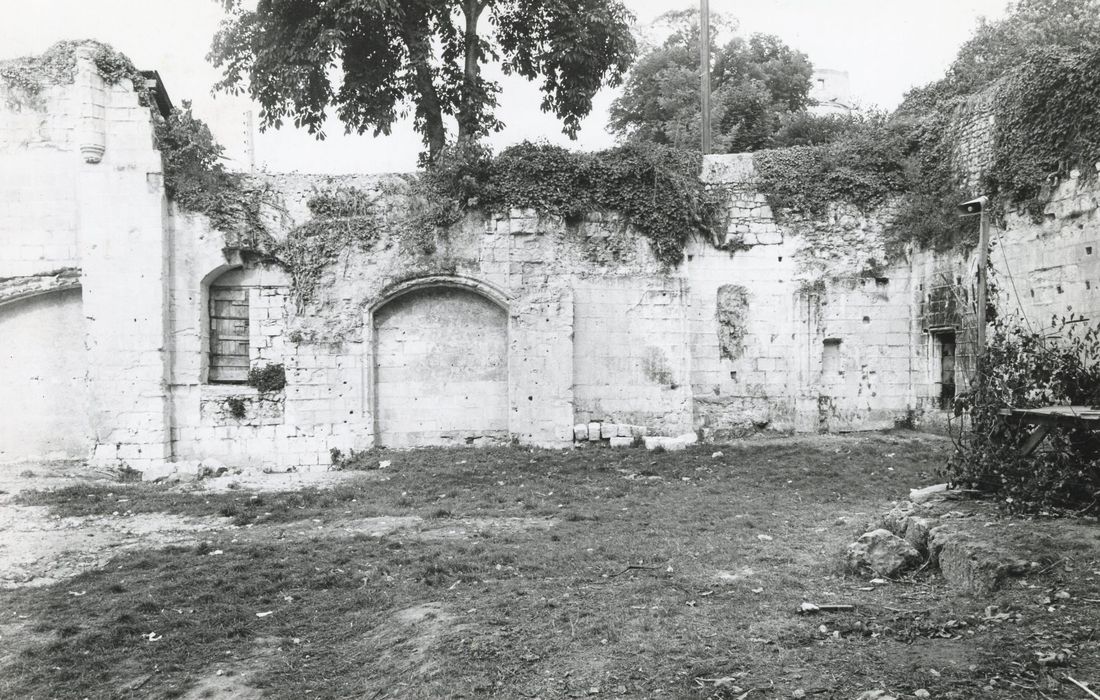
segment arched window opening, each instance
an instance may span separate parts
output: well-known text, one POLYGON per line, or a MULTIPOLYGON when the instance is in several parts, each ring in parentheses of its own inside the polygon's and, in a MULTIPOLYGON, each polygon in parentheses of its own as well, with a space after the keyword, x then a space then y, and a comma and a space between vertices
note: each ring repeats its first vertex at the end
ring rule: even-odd
POLYGON ((243 270, 238 268, 225 273, 212 282, 209 288, 209 322, 210 344, 208 381, 212 383, 242 383, 247 380, 250 364, 249 289, 244 283, 243 270))

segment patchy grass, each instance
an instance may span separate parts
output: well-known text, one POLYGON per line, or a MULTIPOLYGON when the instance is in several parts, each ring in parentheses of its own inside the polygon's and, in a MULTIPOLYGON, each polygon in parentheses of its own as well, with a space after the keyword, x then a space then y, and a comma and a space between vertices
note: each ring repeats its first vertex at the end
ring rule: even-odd
POLYGON ((158 485, 79 487, 23 495, 24 502, 50 506, 60 515, 109 515, 118 511, 222 515, 253 526, 246 539, 234 528, 197 547, 153 550, 119 556, 104 567, 52 587, 8 592, 6 610, 24 628, 22 651, 0 658, 0 697, 184 697, 217 676, 280 698, 597 697, 735 698, 788 697, 796 690, 844 699, 880 687, 903 695, 925 687, 933 697, 1081 697, 1059 681, 1063 672, 1100 682, 1093 607, 1086 602, 1097 564, 1079 561, 1044 572, 1039 589, 1011 588, 995 602, 958 598, 928 573, 876 589, 838 572, 836 553, 877 513, 911 486, 930 482, 950 447, 945 441, 903 434, 754 443, 716 448, 707 445, 658 456, 640 449, 553 451, 511 449, 390 451, 384 476, 291 493, 192 493, 158 485), (420 515, 423 530, 504 519, 552 520, 552 528, 475 528, 468 537, 439 538, 406 529, 379 538, 334 529, 290 538, 276 523, 337 523, 380 515, 420 515), (802 601, 857 604, 856 612, 802 617, 794 612, 802 601), (1062 651, 1065 666, 1038 664, 1039 653, 1062 651), (1042 602, 1054 589, 1071 591, 1071 597, 1042 602))

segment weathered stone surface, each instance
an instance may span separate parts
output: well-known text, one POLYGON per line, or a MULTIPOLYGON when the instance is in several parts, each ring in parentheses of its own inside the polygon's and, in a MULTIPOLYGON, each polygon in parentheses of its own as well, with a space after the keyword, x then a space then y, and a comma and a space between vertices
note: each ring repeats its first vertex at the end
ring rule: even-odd
POLYGON ((150 463, 143 465, 141 471, 142 481, 155 481, 169 478, 173 476, 175 472, 175 465, 169 462, 160 462, 158 463, 150 463))
POLYGON ((929 533, 934 524, 930 519, 920 516, 909 516, 903 535, 904 539, 914 546, 919 552, 927 552, 929 548, 928 545, 929 533))
POLYGON ((864 534, 855 542, 849 545, 846 556, 846 564, 849 570, 860 573, 872 572, 881 576, 895 577, 921 562, 921 555, 912 544, 885 529, 878 529, 864 534))
POLYGON ((618 437, 618 436, 610 438, 610 447, 628 447, 632 445, 634 441, 634 439, 630 437, 618 437))
POLYGON ((904 536, 909 519, 914 511, 914 504, 909 501, 902 501, 890 510, 883 514, 879 520, 881 527, 899 536, 904 536))
POLYGON ((601 433, 601 424, 597 422, 589 422, 588 425, 588 439, 592 441, 596 441, 600 439, 601 433))
MULTIPOLYGON (((678 266, 661 265, 647 239, 614 212, 594 212, 574 227, 530 208, 469 217, 429 241, 418 241, 393 224, 404 214, 409 182, 405 176, 255 174, 249 183, 262 193, 260 219, 276 241, 314 218, 310 203, 322 191, 361 192, 382 219, 376 244, 350 247, 324 269, 312 301, 296 304, 288 279, 266 278, 249 288, 247 346, 250 365, 285 364, 288 384, 282 397, 229 396, 208 381, 210 282, 251 264, 238 251, 264 245, 261 235, 218 231, 206 217, 165 206, 161 154, 153 148, 151 117, 127 82, 108 86, 85 55, 76 66, 81 80, 43 92, 41 110, 0 106, 0 302, 23 298, 0 313, 0 384, 22 402, 0 417, 0 463, 58 456, 116 465, 216 456, 232 465, 327 468, 332 450, 364 449, 389 442, 420 444, 453 440, 474 445, 513 438, 525 444, 564 446, 578 439, 627 438, 653 431, 674 436, 693 428, 718 439, 766 429, 806 431, 886 428, 905 415, 926 426, 942 421, 928 314, 910 292, 954 291, 938 280, 969 280, 974 257, 917 249, 907 261, 890 261, 885 255, 889 221, 904 204, 893 200, 866 211, 838 201, 817 217, 775 217, 759 187, 752 154, 708 155, 701 177, 722 190, 728 251, 693 238, 678 266), (717 306, 722 288, 736 280, 746 295, 721 335, 717 306), (78 116, 94 106, 98 133, 111 139, 88 141, 78 116), (482 295, 499 310, 468 299, 460 323, 444 301, 482 295), (77 154, 82 146, 101 144, 99 165, 83 164, 77 154), (877 261, 886 261, 876 279, 862 274, 877 261), (417 308, 411 294, 439 301, 417 308), (825 316, 832 344, 822 344, 825 316)), ((996 261, 1030 283, 1022 311, 1033 319, 1054 307, 1095 314, 1100 296, 1084 281, 1100 277, 1096 181, 1076 176, 1052 188, 1047 221, 1038 224, 1009 212, 996 261)), ((990 105, 979 100, 954 117, 951 136, 967 180, 978 177, 991 152, 990 105)), ((898 514, 888 529, 906 538, 914 512, 898 514)), ((695 440, 666 437, 655 444, 679 450, 695 440)))
POLYGON ((922 488, 910 490, 909 499, 915 503, 923 503, 934 498, 939 494, 946 492, 948 488, 948 484, 943 483, 922 488))
POLYGON ((960 592, 976 596, 987 596, 998 589, 1006 578, 1024 573, 1028 570, 1029 563, 989 541, 983 541, 969 533, 959 529, 953 524, 934 526, 928 536, 929 549, 947 583, 960 592))
POLYGON ((886 690, 877 689, 865 691, 856 696, 856 700, 896 700, 895 696, 891 695, 886 690))

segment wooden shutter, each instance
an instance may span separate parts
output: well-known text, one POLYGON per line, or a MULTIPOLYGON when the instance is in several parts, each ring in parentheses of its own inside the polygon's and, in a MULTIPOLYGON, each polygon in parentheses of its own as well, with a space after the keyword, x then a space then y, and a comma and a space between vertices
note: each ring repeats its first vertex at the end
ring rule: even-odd
POLYGON ((209 382, 246 382, 249 369, 249 312, 248 289, 243 287, 210 287, 210 357, 209 382))

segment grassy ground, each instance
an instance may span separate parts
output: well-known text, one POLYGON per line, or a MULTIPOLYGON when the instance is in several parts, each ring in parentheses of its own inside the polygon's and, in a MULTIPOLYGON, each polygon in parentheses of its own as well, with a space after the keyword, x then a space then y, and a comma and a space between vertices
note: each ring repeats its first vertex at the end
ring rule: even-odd
POLYGON ((193 546, 135 552, 54 587, 6 591, 0 638, 10 645, 0 656, 0 697, 277 697, 282 698, 601 697, 754 698, 808 695, 847 698, 881 687, 901 696, 926 688, 933 698, 1085 696, 1061 676, 1100 681, 1096 643, 1096 561, 1066 563, 984 601, 957 597, 931 572, 879 587, 839 572, 838 553, 878 513, 913 486, 932 483, 950 444, 907 434, 753 443, 655 455, 641 449, 556 451, 505 449, 385 453, 392 465, 329 489, 308 489, 293 493, 191 492, 160 485, 86 485, 23 495, 23 503, 46 504, 62 516, 154 512, 225 517, 237 525, 193 546), (852 613, 799 616, 802 602, 857 604, 852 613), (405 527, 372 537, 363 518, 402 516, 405 527))

